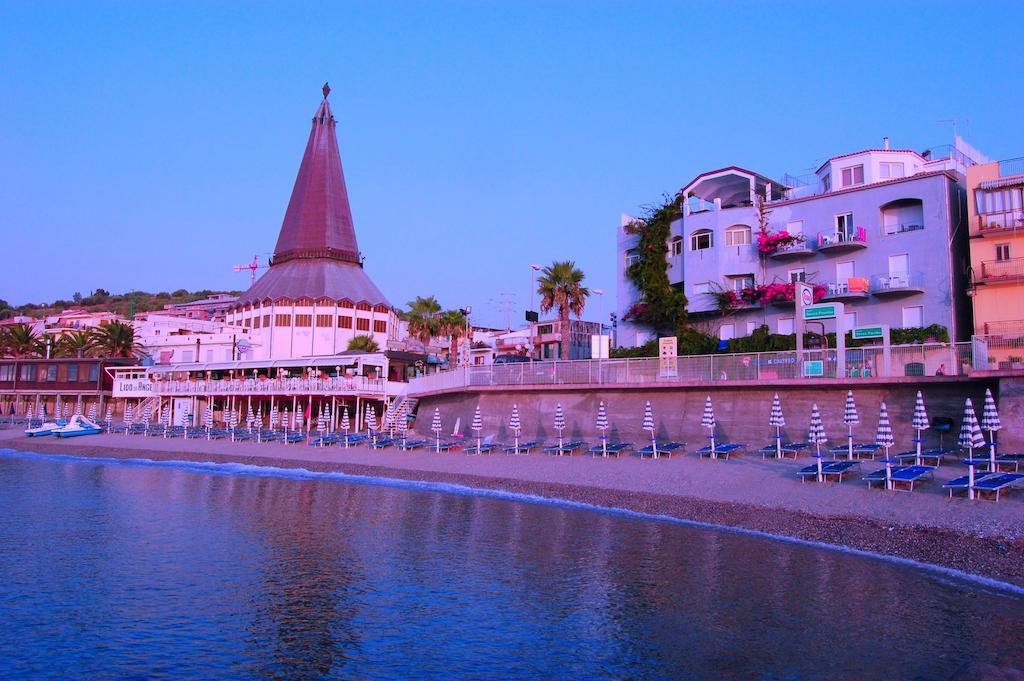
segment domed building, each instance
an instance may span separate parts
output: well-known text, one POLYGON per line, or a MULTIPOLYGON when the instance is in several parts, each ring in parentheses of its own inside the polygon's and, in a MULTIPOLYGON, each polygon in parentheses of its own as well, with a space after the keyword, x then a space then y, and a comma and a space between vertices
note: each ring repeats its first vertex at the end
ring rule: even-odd
POLYGON ((384 351, 389 339, 397 338, 397 317, 390 303, 365 272, 355 233, 336 136, 336 124, 328 100, 330 89, 325 83, 322 100, 312 120, 312 127, 269 268, 237 301, 227 314, 227 322, 250 329, 253 347, 246 357, 250 359, 276 359, 332 356, 346 351, 350 340, 357 335, 370 335, 384 351))

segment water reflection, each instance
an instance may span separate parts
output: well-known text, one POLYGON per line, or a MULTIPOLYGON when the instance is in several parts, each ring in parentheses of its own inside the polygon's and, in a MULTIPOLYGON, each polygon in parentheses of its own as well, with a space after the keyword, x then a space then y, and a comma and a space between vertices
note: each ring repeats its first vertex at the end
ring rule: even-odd
POLYGON ((200 474, 168 468, 59 462, 0 457, 0 493, 8 502, 0 524, 0 613, 0 645, 14 675, 107 675, 298 678, 425 677, 804 678, 944 678, 979 661, 1018 669, 1024 666, 1019 624, 1024 618, 1024 601, 879 561, 739 535, 562 508, 386 487, 264 477, 200 474))

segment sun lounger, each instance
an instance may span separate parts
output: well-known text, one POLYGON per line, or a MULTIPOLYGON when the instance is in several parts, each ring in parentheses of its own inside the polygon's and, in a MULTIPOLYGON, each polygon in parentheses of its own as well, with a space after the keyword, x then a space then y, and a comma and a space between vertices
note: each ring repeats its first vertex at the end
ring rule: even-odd
POLYGON ((449 441, 438 444, 437 445, 436 440, 433 446, 436 452, 437 451, 447 452, 464 445, 463 441, 449 441))
MULTIPOLYGON (((932 477, 935 468, 930 466, 906 465, 908 466, 894 466, 889 470, 888 479, 892 484, 892 489, 905 489, 899 485, 909 485, 908 491, 912 491, 916 483, 932 477)), ((862 478, 867 483, 869 488, 878 483, 885 485, 887 478, 887 470, 883 468, 871 472, 862 478)))
POLYGON ((494 443, 483 443, 478 446, 473 445, 467 446, 467 453, 473 453, 486 454, 500 449, 498 445, 494 443))
POLYGON ((384 437, 386 438, 378 438, 375 442, 373 441, 370 442, 370 447, 377 449, 384 449, 392 445, 396 442, 391 438, 384 437))
POLYGON ((630 447, 630 445, 626 443, 609 443, 603 447, 600 443, 589 448, 588 453, 595 456, 599 456, 606 452, 610 456, 618 456, 621 452, 630 447))
POLYGON ((1007 454, 998 454, 996 460, 997 467, 1012 467, 1013 472, 1018 472, 1021 465, 1024 465, 1024 454, 1016 453, 1009 453, 1007 454))
MULTIPOLYGON (((951 480, 944 484, 942 488, 949 490, 950 497, 953 497, 954 493, 960 491, 967 492, 969 485, 969 475, 962 475, 951 480)), ((1000 475, 997 473, 978 473, 974 476, 975 484, 989 477, 1000 475)))
MULTIPOLYGON (((852 473, 855 468, 859 465, 859 461, 837 460, 835 461, 822 461, 821 474, 826 481, 831 477, 837 478, 840 483, 844 476, 852 473)), ((810 478, 817 478, 819 472, 817 463, 801 468, 798 472, 802 482, 810 478)))
MULTIPOLYGON (((942 458, 946 455, 952 453, 951 450, 939 449, 922 450, 921 459, 922 465, 926 465, 933 466, 937 468, 941 463, 942 458)), ((917 456, 916 450, 909 450, 893 454, 892 458, 901 462, 901 464, 908 465, 916 464, 917 456)))
POLYGON ((1024 479, 1024 474, 1012 473, 997 473, 989 475, 980 480, 976 478, 974 486, 975 491, 983 493, 994 494, 994 500, 998 502, 1001 491, 1014 487, 1020 480, 1024 479))
MULTIPOLYGON (((789 442, 781 444, 782 457, 791 456, 795 458, 803 451, 809 448, 809 444, 801 442, 789 442)), ((762 456, 762 458, 767 458, 776 457, 778 453, 778 449, 775 444, 771 444, 757 450, 762 456)))
POLYGON ((412 450, 426 446, 426 440, 422 439, 408 439, 403 443, 400 439, 397 443, 398 447, 404 451, 412 450))
POLYGON ((183 437, 186 432, 184 426, 171 426, 166 429, 164 433, 164 438, 170 438, 183 437))
MULTIPOLYGON (((668 441, 670 442, 661 442, 657 443, 657 457, 670 457, 675 453, 686 446, 684 443, 668 441)), ((644 447, 634 450, 634 453, 641 458, 648 456, 655 457, 654 446, 649 444, 644 447)))
POLYGON ((519 443, 518 447, 513 443, 502 448, 503 453, 512 453, 523 452, 528 453, 534 449, 543 447, 543 441, 539 440, 531 440, 519 443))
POLYGON ((745 449, 745 444, 727 443, 716 444, 713 452, 710 445, 697 450, 698 455, 702 458, 705 456, 718 458, 723 457, 727 459, 732 454, 745 449))
POLYGON ((585 445, 584 441, 578 440, 566 441, 560 445, 556 443, 548 446, 543 449, 545 453, 562 455, 567 454, 571 454, 585 445))
POLYGON ((307 439, 305 432, 299 431, 290 431, 285 434, 283 441, 286 444, 292 444, 296 443, 301 442, 307 439))

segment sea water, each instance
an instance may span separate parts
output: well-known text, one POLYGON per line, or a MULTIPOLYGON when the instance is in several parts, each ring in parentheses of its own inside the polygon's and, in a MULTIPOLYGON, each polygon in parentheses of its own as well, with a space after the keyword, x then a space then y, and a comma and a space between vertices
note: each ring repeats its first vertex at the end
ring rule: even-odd
POLYGON ((23 454, 0 450, 0 675, 4 678, 345 678, 533 678, 918 679, 983 678, 994 669, 1024 670, 1024 595, 1019 591, 876 558, 714 529, 554 504, 467 494, 464 490, 245 466, 103 461, 23 454))

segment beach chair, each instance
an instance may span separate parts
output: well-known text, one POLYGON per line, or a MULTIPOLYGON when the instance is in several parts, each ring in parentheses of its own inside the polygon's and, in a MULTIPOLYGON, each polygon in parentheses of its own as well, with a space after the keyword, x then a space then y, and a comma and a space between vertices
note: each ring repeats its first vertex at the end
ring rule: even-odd
MULTIPOLYGON (((666 442, 657 443, 657 458, 665 457, 669 458, 681 449, 685 447, 684 443, 670 441, 666 442)), ((655 457, 653 445, 649 444, 639 449, 634 449, 634 453, 641 458, 648 456, 655 457)))
MULTIPOLYGON (((436 451, 448 452, 465 445, 462 441, 452 441, 442 442, 438 445, 435 440, 433 447, 436 451)), ((426 447, 430 447, 429 443, 426 447)))
POLYGON ((1014 473, 996 473, 985 476, 982 480, 975 479, 974 490, 983 494, 980 498, 985 498, 984 494, 994 495, 993 501, 998 501, 1001 492, 1015 487, 1020 480, 1024 479, 1024 474, 1014 473))
POLYGON ((1019 472, 1021 464, 1024 464, 1024 454, 1016 453, 1009 453, 1007 454, 1001 454, 997 455, 996 462, 997 470, 1001 467, 1012 468, 1012 472, 1019 472))
MULTIPOLYGON (((892 489, 912 491, 915 484, 933 476, 934 467, 913 465, 901 466, 897 465, 890 469, 888 480, 892 482, 892 489), (909 487, 903 487, 899 485, 906 485, 909 487)), ((887 469, 883 468, 870 472, 862 478, 867 484, 870 489, 876 483, 880 483, 884 486, 887 480, 887 469)))
POLYGON ((502 450, 505 453, 528 453, 535 449, 543 447, 544 445, 542 440, 528 440, 530 441, 520 442, 517 449, 516 444, 510 444, 503 447, 502 450))
MULTIPOLYGON (((951 450, 942 449, 934 448, 936 449, 923 450, 921 454, 921 459, 922 465, 928 465, 936 468, 940 466, 942 459, 948 454, 952 454, 951 450)), ((914 465, 917 459, 917 455, 916 450, 908 450, 892 455, 892 458, 898 460, 901 464, 908 465, 914 465)))
POLYGON ((285 434, 283 440, 284 444, 293 444, 301 442, 307 439, 305 432, 301 431, 290 431, 285 434))
POLYGON ((404 451, 414 450, 415 449, 424 447, 426 444, 426 439, 407 439, 403 444, 400 439, 397 443, 398 447, 404 451))
MULTIPOLYGON (((826 482, 831 476, 841 483, 844 476, 852 473, 855 468, 860 465, 860 461, 841 460, 843 461, 834 460, 836 461, 822 461, 821 475, 826 482)), ((816 479, 819 473, 817 464, 813 464, 801 468, 798 473, 802 483, 809 479, 816 479)))
MULTIPOLYGON (((803 451, 810 447, 809 443, 797 442, 784 442, 781 446, 782 457, 792 456, 794 459, 803 451)), ((762 456, 762 458, 773 458, 777 456, 777 448, 775 444, 770 444, 757 450, 762 456)))
POLYGON ((383 438, 379 438, 374 442, 370 442, 370 447, 374 449, 384 449, 396 443, 392 438, 385 437, 383 438))
POLYGON ((705 456, 719 458, 723 457, 728 459, 730 455, 745 449, 745 445, 727 442, 726 443, 716 444, 713 453, 710 445, 704 447, 697 450, 697 453, 701 459, 705 456))
POLYGON ((467 452, 484 454, 493 452, 499 449, 498 445, 494 443, 483 443, 478 447, 474 445, 467 448, 467 452))
POLYGON ((605 451, 610 456, 618 457, 621 452, 630 447, 630 444, 618 442, 620 443, 609 443, 603 448, 601 444, 594 445, 588 449, 588 453, 594 456, 601 456, 605 451))
MULTIPOLYGON (((962 475, 951 480, 943 485, 943 489, 948 489, 951 499, 956 492, 967 492, 969 485, 969 475, 962 475)), ((974 476, 975 482, 975 486, 979 482, 989 477, 1000 475, 997 473, 978 473, 974 476)))
POLYGON ((542 450, 546 453, 560 455, 571 454, 585 445, 584 441, 578 440, 572 440, 561 443, 562 445, 557 444, 549 445, 542 450))
POLYGON ((166 429, 164 433, 164 437, 169 438, 184 437, 186 433, 185 426, 171 426, 166 429))

